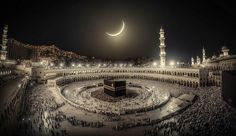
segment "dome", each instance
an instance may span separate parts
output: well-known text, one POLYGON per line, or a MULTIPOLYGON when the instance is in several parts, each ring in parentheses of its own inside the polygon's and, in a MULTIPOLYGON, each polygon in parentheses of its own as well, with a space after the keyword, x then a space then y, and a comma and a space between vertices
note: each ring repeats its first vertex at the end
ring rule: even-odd
POLYGON ((217 58, 215 54, 214 56, 213 54, 212 59, 216 59, 217 58))
POLYGON ((228 49, 225 45, 224 47, 223 45, 222 50, 224 50, 228 49))

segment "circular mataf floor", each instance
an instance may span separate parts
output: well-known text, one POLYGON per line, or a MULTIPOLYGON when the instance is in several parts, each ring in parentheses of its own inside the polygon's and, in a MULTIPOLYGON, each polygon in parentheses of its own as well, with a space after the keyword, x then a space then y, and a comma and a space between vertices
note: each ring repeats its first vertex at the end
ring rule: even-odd
POLYGON ((78 86, 70 86, 70 84, 69 84, 64 88, 61 91, 61 93, 67 101, 68 102, 74 106, 84 109, 84 110, 96 113, 107 114, 118 114, 118 115, 135 113, 138 112, 146 111, 154 109, 158 107, 169 100, 170 96, 169 92, 165 92, 143 85, 141 84, 143 83, 133 83, 128 85, 127 86, 127 95, 115 98, 106 94, 103 93, 103 87, 98 84, 89 84, 82 86, 76 87, 78 86))

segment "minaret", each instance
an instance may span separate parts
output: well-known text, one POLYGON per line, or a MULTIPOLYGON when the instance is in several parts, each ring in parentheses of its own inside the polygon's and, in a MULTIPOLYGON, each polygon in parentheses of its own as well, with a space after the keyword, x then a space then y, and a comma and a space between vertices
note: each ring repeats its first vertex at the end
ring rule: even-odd
POLYGON ((205 52, 205 48, 203 46, 202 53, 202 60, 203 58, 202 63, 205 64, 206 62, 206 57, 205 52))
POLYGON ((6 60, 7 50, 6 51, 7 47, 7 39, 8 25, 5 25, 3 30, 2 39, 1 50, 1 54, 0 58, 2 61, 6 60))
POLYGON ((161 26, 160 30, 159 35, 160 33, 160 39, 159 37, 160 43, 160 47, 159 45, 160 51, 160 56, 159 54, 160 58, 160 65, 161 67, 165 67, 165 62, 166 60, 165 55, 166 57, 165 46, 166 48, 165 43, 164 30, 161 26))
POLYGON ((198 55, 197 58, 197 65, 200 65, 201 63, 201 61, 198 55))
POLYGON ((194 66, 194 58, 192 56, 191 61, 191 66, 194 66))

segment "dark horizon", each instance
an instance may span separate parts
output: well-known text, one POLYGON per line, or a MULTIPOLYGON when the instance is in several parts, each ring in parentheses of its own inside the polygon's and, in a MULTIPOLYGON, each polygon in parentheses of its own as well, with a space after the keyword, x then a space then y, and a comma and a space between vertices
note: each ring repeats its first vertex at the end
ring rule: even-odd
POLYGON ((98 58, 118 58, 123 59, 131 57, 154 57, 159 58, 159 30, 162 25, 165 31, 167 59, 182 60, 189 61, 191 57, 201 56, 201 50, 204 45, 207 57, 212 56, 214 52, 217 56, 221 50, 221 47, 225 45, 230 48, 230 53, 236 54, 235 46, 236 42, 234 35, 236 28, 235 10, 233 6, 233 1, 224 2, 218 1, 193 1, 190 3, 186 1, 179 2, 157 1, 101 1, 98 3, 94 1, 73 1, 65 2, 43 1, 37 1, 18 0, 14 1, 8 1, 1 9, 0 18, 1 32, 5 23, 9 25, 9 37, 25 43, 34 44, 54 44, 62 49, 79 53, 80 55, 91 56, 98 58), (117 31, 121 24, 121 20, 125 21, 127 28, 125 35, 119 41, 115 41, 106 36, 105 31, 117 31))

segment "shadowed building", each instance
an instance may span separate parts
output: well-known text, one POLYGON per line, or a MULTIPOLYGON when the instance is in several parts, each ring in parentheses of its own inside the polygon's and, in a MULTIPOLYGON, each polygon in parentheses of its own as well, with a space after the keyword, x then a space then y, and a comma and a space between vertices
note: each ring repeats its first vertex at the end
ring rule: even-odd
POLYGON ((8 50, 7 48, 8 52, 8 59, 13 60, 31 60, 36 58, 37 57, 36 54, 37 56, 36 52, 38 52, 34 49, 27 48, 26 45, 13 39, 9 39, 8 42, 8 50))
POLYGON ((2 39, 2 44, 0 44, 1 46, 0 56, 0 60, 5 61, 7 58, 7 38, 8 34, 7 36, 8 30, 8 25, 5 25, 3 30, 2 39))
POLYGON ((223 71, 222 74, 222 93, 223 101, 224 99, 227 103, 236 108, 236 91, 235 93, 236 85, 236 72, 235 70, 233 71, 223 71))

